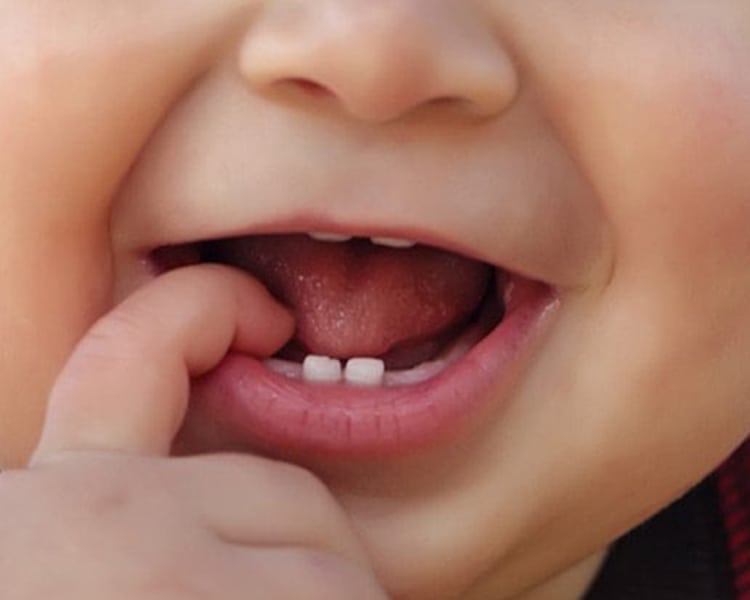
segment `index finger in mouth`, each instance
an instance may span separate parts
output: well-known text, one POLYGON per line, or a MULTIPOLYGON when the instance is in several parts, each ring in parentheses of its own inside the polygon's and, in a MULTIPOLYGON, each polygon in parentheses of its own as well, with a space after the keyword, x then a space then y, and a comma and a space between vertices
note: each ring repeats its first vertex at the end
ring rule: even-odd
POLYGON ((66 453, 96 451, 151 455, 166 455, 185 414, 191 378, 206 373, 218 364, 230 348, 257 356, 267 356, 279 349, 291 336, 294 326, 292 317, 258 282, 246 274, 223 266, 201 265, 171 271, 135 293, 93 325, 75 349, 52 389, 45 425, 31 464, 46 462, 66 453))

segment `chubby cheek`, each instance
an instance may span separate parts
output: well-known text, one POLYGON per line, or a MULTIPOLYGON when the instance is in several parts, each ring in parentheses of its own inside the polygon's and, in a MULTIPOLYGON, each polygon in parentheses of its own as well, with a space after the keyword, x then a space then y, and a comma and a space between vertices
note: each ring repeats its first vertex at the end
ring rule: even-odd
POLYGON ((0 333, 2 358, 0 367, 0 467, 23 464, 34 445, 43 419, 47 395, 54 378, 74 345, 91 323, 109 305, 111 261, 105 207, 73 206, 67 202, 29 203, 2 213, 0 231, 0 264, 3 280, 2 305, 0 309, 0 333))
MULTIPOLYGON (((592 287, 583 302, 568 307, 577 315, 569 335, 560 336, 555 358, 562 357, 559 389, 569 389, 563 411, 551 405, 550 414, 568 418, 582 432, 578 486, 569 484, 564 491, 575 498, 560 501, 574 517, 588 520, 601 540, 613 538, 671 500, 714 468, 750 430, 750 267, 750 71, 750 19, 746 8, 744 25, 726 9, 741 4, 728 1, 677 3, 618 2, 631 10, 616 22, 603 18, 613 4, 584 0, 592 19, 575 21, 576 11, 564 11, 569 2, 553 3, 556 29, 540 14, 527 38, 537 45, 521 56, 532 57, 530 85, 540 85, 539 101, 568 151, 598 196, 613 240, 610 277, 592 287), (564 38, 552 36, 553 30, 574 32, 564 38), (591 495, 592 481, 601 492, 591 495)), ((575 518, 561 517, 562 529, 575 530, 575 518)))
MULTIPOLYGON (((746 357, 750 356, 750 317, 746 308, 750 299, 750 128, 750 42, 750 19, 743 38, 731 24, 711 20, 692 24, 690 37, 685 34, 686 23, 635 26, 596 53, 604 58, 589 61, 585 87, 579 86, 579 105, 588 111, 568 111, 566 127, 582 167, 595 186, 605 208, 614 240, 614 270, 601 298, 602 315, 589 349, 602 368, 588 379, 592 389, 606 389, 606 377, 628 382, 616 393, 610 394, 609 417, 618 422, 618 434, 636 450, 623 450, 630 458, 673 457, 667 479, 688 484, 704 474, 743 438, 750 426, 750 381, 746 357)), ((664 477, 651 460, 638 462, 637 471, 651 470, 653 478, 664 477)))
POLYGON ((724 308, 748 291, 750 246, 750 170, 747 166, 750 153, 750 13, 747 3, 732 0, 686 3, 674 0, 652 3, 627 0, 614 7, 591 0, 582 1, 590 18, 583 19, 564 2, 550 3, 550 16, 539 15, 527 39, 554 39, 525 50, 535 60, 526 67, 535 75, 545 106, 563 142, 600 199, 614 237, 613 280, 640 284, 645 295, 671 293, 670 302, 691 303, 693 309, 724 308), (553 25, 570 36, 550 36, 553 25))
POLYGON ((610 191, 605 199, 614 235, 616 258, 612 281, 623 294, 637 294, 646 307, 651 304, 655 321, 652 328, 668 332, 676 354, 685 359, 714 361, 724 355, 727 363, 741 369, 741 356, 750 356, 750 347, 736 347, 743 340, 750 340, 750 324, 745 307, 750 299, 750 170, 750 77, 741 66, 750 62, 750 44, 741 53, 727 48, 708 48, 705 54, 688 62, 670 54, 657 72, 648 72, 639 85, 632 85, 627 96, 622 94, 615 113, 608 115, 616 141, 605 150, 615 168, 599 166, 610 191))
POLYGON ((149 10, 124 12, 120 3, 80 0, 65 7, 65 18, 60 18, 60 5, 52 0, 29 3, 0 3, 0 141, 0 285, 0 466, 22 463, 36 440, 43 417, 47 392, 70 350, 94 319, 110 306, 112 262, 109 231, 110 205, 118 184, 171 103, 212 60, 248 7, 245 2, 188 0, 180 3, 180 19, 175 19, 175 4, 167 0, 149 3, 149 10))
MULTIPOLYGON (((623 275, 632 271, 654 279, 653 284, 678 285, 696 299, 710 291, 721 293, 729 282, 734 289, 747 289, 750 251, 750 173, 746 166, 750 157, 750 75, 738 76, 732 69, 712 71, 708 69, 678 73, 658 82, 651 77, 621 94, 606 118, 611 139, 604 143, 597 139, 600 154, 590 157, 591 171, 599 181, 616 240, 617 266, 623 275)), ((750 61, 750 45, 744 62, 750 61)))

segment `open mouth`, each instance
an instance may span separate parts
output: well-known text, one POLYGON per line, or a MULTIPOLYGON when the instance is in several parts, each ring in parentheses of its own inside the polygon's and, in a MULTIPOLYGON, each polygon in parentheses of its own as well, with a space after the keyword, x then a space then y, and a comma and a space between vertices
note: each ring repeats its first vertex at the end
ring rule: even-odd
POLYGON ((204 262, 219 263, 243 270, 260 280, 295 316, 296 330, 292 339, 276 355, 262 361, 249 357, 230 356, 219 369, 196 384, 206 418, 229 428, 243 441, 272 448, 356 454, 397 450, 427 443, 462 421, 457 416, 470 412, 491 382, 504 373, 552 297, 550 287, 456 253, 401 238, 342 235, 337 233, 292 233, 243 236, 161 247, 150 255, 157 272, 204 262))
POLYGON ((313 383, 348 383, 354 385, 400 385, 419 382, 435 375, 464 354, 501 321, 504 311, 503 297, 508 278, 501 269, 446 251, 398 238, 369 238, 330 234, 290 234, 239 237, 158 249, 153 257, 161 270, 199 262, 221 263, 246 271, 261 280, 276 298, 289 307, 295 315, 297 324, 295 336, 281 351, 266 363, 271 369, 289 377, 313 383))

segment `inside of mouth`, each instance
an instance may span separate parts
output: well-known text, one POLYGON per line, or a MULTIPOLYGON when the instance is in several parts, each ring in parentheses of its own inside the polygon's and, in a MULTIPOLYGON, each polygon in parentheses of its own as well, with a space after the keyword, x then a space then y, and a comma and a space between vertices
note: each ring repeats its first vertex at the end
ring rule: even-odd
POLYGON ((321 241, 306 234, 272 234, 240 237, 158 248, 152 256, 156 268, 161 271, 202 262, 222 263, 246 271, 259 279, 275 297, 293 311, 297 325, 295 335, 274 358, 301 364, 309 355, 330 357, 344 361, 354 358, 367 357, 382 360, 387 370, 409 370, 448 354, 459 342, 471 339, 474 343, 498 324, 504 315, 503 291, 508 275, 493 266, 442 249, 421 245, 406 248, 376 243, 366 238, 354 238, 343 241, 321 241))

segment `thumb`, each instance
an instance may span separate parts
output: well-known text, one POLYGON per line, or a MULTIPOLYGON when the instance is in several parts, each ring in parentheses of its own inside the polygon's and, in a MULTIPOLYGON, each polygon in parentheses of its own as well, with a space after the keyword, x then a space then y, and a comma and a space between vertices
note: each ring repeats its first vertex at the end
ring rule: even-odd
POLYGON ((97 451, 166 455, 185 414, 191 377, 199 376, 216 366, 230 348, 253 355, 268 356, 281 347, 291 335, 294 327, 291 315, 273 299, 264 287, 245 273, 218 265, 199 265, 171 271, 139 290, 98 321, 78 344, 52 389, 44 428, 31 464, 49 461, 61 453, 97 451))

